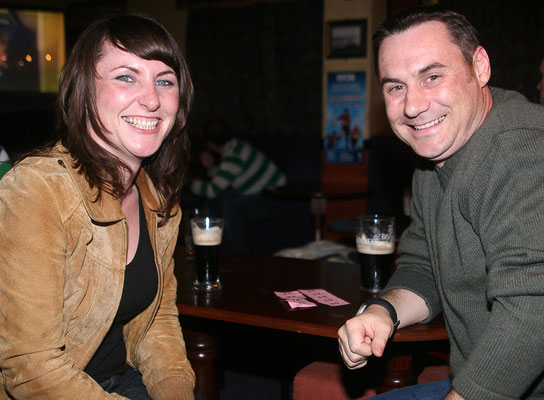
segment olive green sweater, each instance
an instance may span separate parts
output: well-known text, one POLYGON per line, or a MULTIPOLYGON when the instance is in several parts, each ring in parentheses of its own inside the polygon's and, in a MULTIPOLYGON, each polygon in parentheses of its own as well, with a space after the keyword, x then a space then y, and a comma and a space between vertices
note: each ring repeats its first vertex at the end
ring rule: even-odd
POLYGON ((450 338, 451 350, 450 361, 454 388, 467 400, 544 398, 544 107, 530 103, 517 93, 492 88, 493 106, 484 122, 465 146, 439 168, 416 171, 413 182, 412 223, 401 238, 397 271, 386 289, 407 288, 424 298, 433 318, 443 311, 450 338))

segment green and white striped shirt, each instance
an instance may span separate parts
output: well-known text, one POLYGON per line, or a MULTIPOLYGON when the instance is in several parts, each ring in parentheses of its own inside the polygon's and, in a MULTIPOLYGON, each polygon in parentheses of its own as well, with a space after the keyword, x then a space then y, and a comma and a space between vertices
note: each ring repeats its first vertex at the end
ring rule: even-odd
POLYGON ((11 167, 12 166, 7 153, 0 145, 0 179, 11 167))
POLYGON ((221 162, 210 181, 203 181, 195 178, 190 185, 190 189, 192 193, 210 199, 214 198, 230 187, 239 193, 245 195, 261 193, 265 188, 281 186, 285 185, 286 181, 286 177, 271 160, 258 150, 248 143, 242 140, 235 138, 226 143, 225 150, 221 162))

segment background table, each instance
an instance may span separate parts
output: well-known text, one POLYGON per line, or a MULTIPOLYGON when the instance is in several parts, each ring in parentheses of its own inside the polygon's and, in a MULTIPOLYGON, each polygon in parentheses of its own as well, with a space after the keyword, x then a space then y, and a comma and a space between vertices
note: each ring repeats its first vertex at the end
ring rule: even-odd
MULTIPOLYGON (((332 338, 337 338, 337 332, 346 320, 354 316, 360 305, 372 295, 359 290, 360 277, 358 265, 257 255, 221 256, 220 276, 223 286, 222 290, 211 295, 194 291, 191 286, 194 274, 194 265, 185 262, 183 248, 176 250, 176 273, 178 280, 178 311, 183 315, 314 335, 332 338), (273 291, 291 291, 301 289, 324 289, 349 303, 348 305, 333 307, 322 305, 312 308, 292 310, 275 295, 273 291)), ((393 338, 393 342, 415 342, 447 339, 447 334, 442 319, 438 318, 430 323, 413 325, 399 330, 393 338)), ((387 375, 384 379, 384 388, 399 387, 416 382, 413 374, 410 354, 392 354, 387 366, 387 375)))

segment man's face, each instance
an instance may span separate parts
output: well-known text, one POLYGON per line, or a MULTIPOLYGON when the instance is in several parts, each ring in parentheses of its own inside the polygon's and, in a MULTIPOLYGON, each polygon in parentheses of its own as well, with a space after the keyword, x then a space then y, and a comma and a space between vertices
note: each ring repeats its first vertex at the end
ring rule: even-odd
POLYGON ((491 95, 486 85, 490 74, 489 61, 484 49, 480 47, 474 53, 474 65, 470 68, 464 59, 460 48, 452 43, 446 27, 440 22, 433 21, 418 25, 404 32, 388 37, 383 41, 379 51, 379 73, 386 109, 387 116, 395 134, 419 155, 434 162, 439 166, 462 147, 481 124, 491 105, 491 95))
POLYGON ((540 69, 541 77, 540 81, 537 86, 537 88, 539 91, 540 104, 544 105, 544 58, 543 58, 540 65, 540 69))

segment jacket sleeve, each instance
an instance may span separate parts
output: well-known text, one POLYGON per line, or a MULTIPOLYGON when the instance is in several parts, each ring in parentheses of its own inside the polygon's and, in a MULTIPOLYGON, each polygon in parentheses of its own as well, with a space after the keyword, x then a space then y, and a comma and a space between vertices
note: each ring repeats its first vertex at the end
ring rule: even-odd
POLYGON ((63 318, 64 285, 67 278, 64 267, 67 255, 66 236, 57 198, 60 177, 46 174, 24 166, 17 166, 0 180, 0 368, 5 389, 14 399, 74 399, 85 393, 86 399, 106 399, 123 397, 106 393, 93 379, 76 367, 65 351, 65 342, 63 318), (53 179, 58 186, 50 184, 53 179))
POLYGON ((421 188, 415 175, 413 185, 414 195, 411 204, 411 224, 403 234, 399 243, 398 252, 399 256, 396 262, 397 266, 395 272, 389 281, 384 291, 395 289, 406 289, 413 292, 425 300, 430 313, 429 317, 424 322, 428 322, 437 316, 442 310, 440 300, 440 296, 437 289, 426 242, 424 228, 421 215, 422 211, 422 206, 421 202, 425 195, 425 188, 421 188))
MULTIPOLYGON (((170 240, 164 258, 166 267, 164 271, 164 281, 162 297, 158 311, 149 329, 137 348, 138 369, 142 374, 144 383, 148 389, 150 396, 155 400, 192 400, 195 382, 195 376, 186 353, 185 344, 179 322, 179 315, 176 303, 177 282, 174 273, 174 262, 173 255, 175 248, 178 230, 170 240)), ((179 226, 179 218, 175 218, 168 223, 175 223, 179 226)))
POLYGON ((453 381, 454 388, 467 399, 523 399, 544 372, 544 347, 542 343, 544 328, 544 216, 543 210, 544 188, 544 159, 541 154, 544 143, 544 136, 541 131, 535 134, 519 131, 515 139, 507 146, 506 151, 488 151, 486 159, 481 163, 481 175, 473 179, 468 206, 470 220, 479 234, 486 257, 488 314, 485 328, 479 336, 470 355, 453 381))

